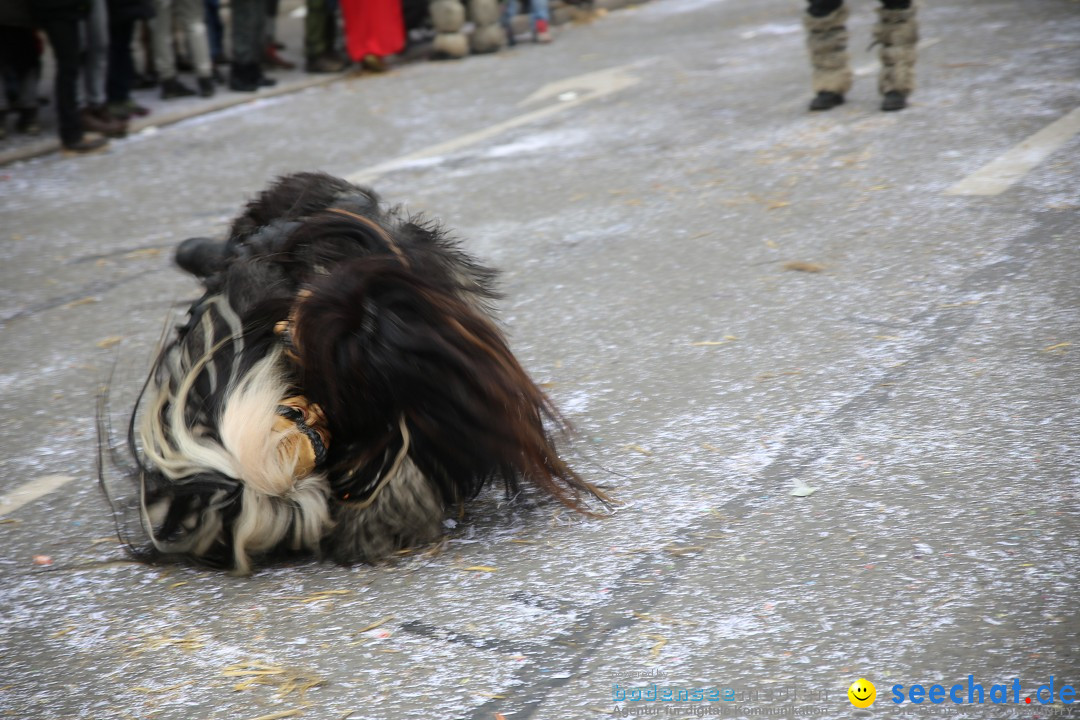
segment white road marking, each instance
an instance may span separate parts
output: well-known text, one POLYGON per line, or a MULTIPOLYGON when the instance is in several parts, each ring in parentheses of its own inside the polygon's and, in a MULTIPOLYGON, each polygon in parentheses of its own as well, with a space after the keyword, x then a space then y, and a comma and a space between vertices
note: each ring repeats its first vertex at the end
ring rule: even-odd
POLYGON ((621 91, 640 82, 640 78, 628 73, 631 69, 648 61, 640 61, 629 65, 615 67, 562 80, 545 85, 517 105, 521 106, 545 100, 559 99, 555 103, 473 132, 419 150, 358 171, 346 177, 348 181, 357 184, 369 184, 380 176, 397 169, 405 168, 414 163, 456 151, 482 142, 506 131, 546 118, 595 99, 621 91))
POLYGON ((983 167, 946 189, 944 195, 990 196, 1002 193, 1022 178, 1080 131, 1080 106, 1069 113, 1026 139, 983 167))
POLYGON ((47 475, 35 479, 20 486, 0 497, 0 518, 18 509, 24 505, 52 492, 75 479, 75 476, 57 475, 47 475))
MULTIPOLYGON (((880 61, 876 60, 860 66, 854 70, 854 75, 860 77, 870 75, 878 71, 880 67, 880 61)), ((922 51, 927 49, 941 42, 942 38, 928 38, 917 43, 917 50, 922 51)))

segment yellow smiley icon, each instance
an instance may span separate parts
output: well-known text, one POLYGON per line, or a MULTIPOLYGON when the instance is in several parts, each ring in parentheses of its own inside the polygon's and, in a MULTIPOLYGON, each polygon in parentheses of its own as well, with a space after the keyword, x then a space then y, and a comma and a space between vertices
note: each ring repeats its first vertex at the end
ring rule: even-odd
POLYGON ((852 683, 848 690, 848 698, 853 705, 858 708, 866 708, 873 704, 876 698, 876 689, 874 685, 863 677, 852 683))

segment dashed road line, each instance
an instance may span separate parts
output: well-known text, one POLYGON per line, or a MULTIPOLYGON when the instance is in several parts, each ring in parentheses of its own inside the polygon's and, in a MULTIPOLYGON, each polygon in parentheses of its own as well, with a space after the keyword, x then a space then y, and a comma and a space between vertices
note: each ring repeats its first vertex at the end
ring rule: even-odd
POLYGON ((547 84, 522 101, 518 106, 544 100, 558 99, 558 102, 495 124, 352 173, 344 178, 349 182, 361 185, 369 184, 385 173, 406 168, 479 143, 504 132, 562 112, 570 108, 620 91, 640 82, 640 78, 630 74, 630 70, 642 65, 645 61, 640 61, 626 65, 614 67, 573 77, 547 84))
POLYGON ((946 189, 943 194, 957 196, 991 196, 1000 194, 1017 182, 1049 156, 1080 132, 1080 106, 1066 115, 1037 132, 978 170, 946 189))
POLYGON ((59 475, 45 475, 28 482, 20 486, 0 497, 0 518, 39 498, 56 490, 75 479, 75 476, 59 475))

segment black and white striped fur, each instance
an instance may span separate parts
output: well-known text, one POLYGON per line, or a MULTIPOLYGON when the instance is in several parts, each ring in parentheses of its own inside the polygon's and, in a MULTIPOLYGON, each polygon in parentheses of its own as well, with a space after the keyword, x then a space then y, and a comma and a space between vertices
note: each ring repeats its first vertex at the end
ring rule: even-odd
MULTIPOLYGON (((524 479, 569 506, 583 511, 583 498, 601 493, 577 476, 557 455, 550 432, 564 428, 555 410, 517 362, 489 315, 493 274, 460 251, 437 227, 382 208, 375 193, 323 174, 303 173, 281 178, 247 205, 224 242, 190 241, 180 250, 180 262, 201 277, 207 291, 190 309, 185 323, 164 343, 133 413, 127 445, 135 464, 128 473, 139 495, 133 504, 149 543, 138 550, 146 558, 185 559, 249 573, 256 561, 291 552, 323 554, 341 562, 376 561, 399 549, 438 540, 446 511, 473 497, 488 482, 499 478, 511 488, 524 479), (297 396, 311 406, 307 424, 282 404, 297 396)), ((102 486, 111 498, 117 495, 102 475, 102 486)))

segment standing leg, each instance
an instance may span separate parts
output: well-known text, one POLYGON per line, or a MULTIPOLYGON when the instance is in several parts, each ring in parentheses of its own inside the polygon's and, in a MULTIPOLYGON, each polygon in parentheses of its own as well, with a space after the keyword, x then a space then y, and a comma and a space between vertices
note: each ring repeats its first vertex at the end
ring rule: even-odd
POLYGON ((220 14, 220 0, 203 0, 204 10, 204 21, 207 27, 208 42, 211 55, 211 59, 214 64, 221 64, 224 60, 224 28, 220 14))
POLYGON ((199 96, 208 98, 214 94, 214 87, 212 78, 213 70, 208 35, 205 20, 205 10, 201 0, 174 0, 178 17, 186 36, 196 74, 199 96))
POLYGON ((516 44, 515 32, 513 26, 513 20, 518 12, 518 0, 506 0, 501 20, 507 34, 508 45, 512 47, 516 44))
POLYGON ((127 19, 110 20, 110 38, 109 61, 106 88, 107 100, 110 107, 123 108, 130 99, 130 93, 135 73, 135 69, 131 46, 134 34, 135 20, 127 19))
POLYGON ((79 21, 51 20, 43 24, 43 29, 51 45, 56 63, 55 86, 55 98, 61 143, 66 151, 78 153, 90 152, 104 147, 107 142, 106 138, 87 139, 84 135, 84 131, 78 111, 77 90, 79 67, 79 21))
POLYGON ((849 63, 847 48, 848 35, 845 24, 849 13, 840 0, 810 0, 809 8, 803 19, 807 34, 807 42, 812 68, 812 86, 816 95, 810 105, 810 110, 828 110, 844 102, 844 96, 851 87, 853 76, 849 63))
POLYGON ((879 90, 883 96, 881 110, 894 111, 902 109, 907 105, 906 97, 914 90, 915 78, 914 69, 917 53, 918 31, 915 7, 910 0, 882 0, 882 7, 878 9, 879 19, 874 29, 875 41, 880 44, 881 72, 879 76, 879 90))
POLYGON ((105 88, 108 60, 108 12, 105 0, 92 0, 90 14, 82 24, 85 55, 84 68, 84 76, 85 104, 92 108, 102 108, 105 102, 105 88))
POLYGON ((108 22, 108 12, 105 0, 92 0, 90 14, 82 24, 85 54, 83 64, 83 74, 85 93, 85 102, 80 112, 82 123, 85 130, 102 133, 109 137, 124 137, 127 133, 127 122, 111 116, 106 106, 106 89, 109 53, 108 22))
POLYGON ((148 23, 150 34, 150 42, 154 69, 161 80, 175 79, 176 73, 175 60, 172 43, 173 29, 173 0, 155 0, 155 15, 148 23))
POLYGON ((540 43, 550 43, 552 39, 549 26, 550 21, 549 6, 548 0, 531 0, 531 15, 533 22, 534 39, 540 43))
POLYGON ((297 66, 279 53, 279 43, 276 36, 277 20, 279 12, 279 0, 266 0, 266 18, 264 28, 264 50, 263 61, 268 67, 286 70, 293 70, 297 66))
POLYGON ((243 92, 255 92, 261 87, 274 85, 277 81, 264 77, 260 64, 264 47, 265 6, 262 0, 232 0, 232 25, 233 61, 230 76, 230 89, 243 92))
POLYGON ((7 86, 9 109, 17 114, 16 129, 20 132, 33 135, 40 134, 40 126, 37 119, 38 105, 38 84, 41 73, 41 63, 34 31, 30 28, 7 26, 0 26, 0 68, 8 81, 13 82, 14 86, 7 86))

